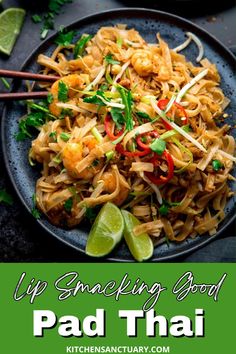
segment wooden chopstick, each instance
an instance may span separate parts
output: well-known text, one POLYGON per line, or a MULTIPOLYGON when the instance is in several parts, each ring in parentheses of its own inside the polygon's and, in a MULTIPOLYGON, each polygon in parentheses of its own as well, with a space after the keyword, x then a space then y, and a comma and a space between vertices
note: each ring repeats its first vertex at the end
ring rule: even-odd
POLYGON ((52 82, 57 80, 61 77, 57 76, 49 75, 37 74, 28 72, 24 72, 8 70, 0 69, 0 77, 17 78, 30 80, 39 81, 43 81, 52 82))
POLYGON ((7 93, 0 93, 0 101, 21 100, 31 99, 46 98, 48 94, 48 91, 37 91, 35 92, 25 92, 7 93))

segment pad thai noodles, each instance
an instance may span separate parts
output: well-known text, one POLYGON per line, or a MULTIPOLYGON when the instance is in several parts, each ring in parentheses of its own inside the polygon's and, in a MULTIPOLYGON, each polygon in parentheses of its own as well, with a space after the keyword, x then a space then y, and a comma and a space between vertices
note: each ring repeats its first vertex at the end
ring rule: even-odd
POLYGON ((60 78, 52 84, 43 84, 49 91, 49 114, 43 125, 39 127, 39 134, 33 142, 29 153, 30 161, 36 161, 42 165, 42 173, 36 184, 36 197, 37 207, 54 224, 63 227, 75 227, 85 218, 88 210, 98 210, 104 203, 111 202, 123 209, 127 209, 142 222, 134 230, 135 236, 147 231, 155 246, 165 240, 180 242, 188 238, 207 233, 211 235, 215 234, 220 223, 225 217, 224 209, 228 199, 233 194, 227 183, 229 179, 235 179, 230 173, 236 160, 234 156, 235 148, 234 138, 230 134, 230 125, 217 123, 227 117, 224 110, 230 102, 220 88, 220 78, 216 65, 205 58, 202 44, 194 34, 188 33, 188 40, 176 48, 171 49, 158 33, 156 43, 147 43, 135 29, 127 29, 125 25, 118 25, 114 27, 103 27, 93 36, 85 33, 76 44, 59 44, 50 57, 40 53, 38 60, 44 74, 57 74, 60 78), (195 63, 190 62, 181 52, 191 41, 195 41, 199 54, 195 63))

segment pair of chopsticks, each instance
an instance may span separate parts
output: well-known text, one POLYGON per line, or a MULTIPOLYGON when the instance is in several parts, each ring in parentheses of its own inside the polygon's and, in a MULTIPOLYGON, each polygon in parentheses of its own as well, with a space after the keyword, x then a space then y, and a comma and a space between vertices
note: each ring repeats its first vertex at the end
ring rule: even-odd
MULTIPOLYGON (((27 72, 23 72, 7 70, 0 69, 0 77, 4 77, 29 80, 47 82, 53 82, 59 79, 59 76, 46 75, 38 74, 27 72)), ((31 99, 42 98, 46 98, 48 94, 48 91, 36 91, 34 92, 18 92, 4 93, 0 93, 0 101, 18 100, 31 99)))

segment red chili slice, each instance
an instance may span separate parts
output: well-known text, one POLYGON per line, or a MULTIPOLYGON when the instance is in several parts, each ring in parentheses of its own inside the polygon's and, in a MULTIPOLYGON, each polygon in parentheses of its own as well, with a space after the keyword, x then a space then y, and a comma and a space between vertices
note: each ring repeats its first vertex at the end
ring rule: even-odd
POLYGON ((159 134, 154 130, 146 133, 144 133, 140 134, 136 139, 136 141, 140 148, 144 149, 144 150, 146 149, 150 149, 149 144, 146 144, 142 142, 142 137, 149 137, 149 136, 154 138, 158 138, 159 136, 159 134))
POLYGON ((147 154, 151 153, 151 149, 149 148, 144 149, 146 150, 141 151, 137 150, 133 152, 131 152, 127 150, 125 150, 121 144, 117 144, 116 147, 116 151, 123 155, 128 157, 132 157, 139 156, 139 157, 149 155, 147 154))
MULTIPOLYGON (((183 125, 189 124, 188 123, 188 116, 184 108, 178 103, 174 101, 173 104, 181 111, 185 118, 186 119, 182 121, 183 125)), ((160 109, 164 111, 166 107, 169 102, 169 99, 160 99, 157 104, 160 109)), ((164 125, 167 130, 171 130, 173 129, 170 124, 169 124, 163 120, 162 121, 164 125)), ((165 115, 167 115, 167 117, 171 118, 171 116, 169 112, 165 115)))
POLYGON ((112 122, 113 122, 111 117, 108 113, 105 118, 105 121, 104 122, 106 134, 108 135, 111 140, 115 140, 121 136, 124 132, 125 128, 125 126, 115 135, 114 133, 113 135, 112 128, 112 122))
MULTIPOLYGON (((162 176, 162 175, 159 177, 155 176, 155 174, 150 172, 145 172, 146 176, 148 177, 151 182, 157 185, 165 184, 166 183, 173 178, 174 174, 174 164, 172 156, 166 151, 165 150, 161 156, 161 158, 163 157, 166 159, 168 167, 168 172, 167 176, 162 176)), ((149 162, 153 163, 154 167, 158 166, 160 163, 160 156, 159 156, 156 154, 154 154, 152 158, 151 158, 149 162)))

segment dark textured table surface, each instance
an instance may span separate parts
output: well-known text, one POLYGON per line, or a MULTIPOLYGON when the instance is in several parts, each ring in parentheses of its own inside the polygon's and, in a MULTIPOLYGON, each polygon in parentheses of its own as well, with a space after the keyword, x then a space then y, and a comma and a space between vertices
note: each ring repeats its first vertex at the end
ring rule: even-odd
MULTIPOLYGON (((91 261, 91 260, 56 240, 38 227, 33 217, 25 211, 12 187, 3 163, 2 151, 0 149, 0 189, 5 188, 13 197, 15 203, 11 206, 7 206, 2 203, 0 205, 0 262, 16 262, 20 261, 31 262, 68 262, 91 261)), ((61 25, 67 25, 83 16, 104 10, 126 6, 145 7, 153 8, 177 14, 193 21, 210 32, 235 52, 236 38, 235 22, 236 14, 236 1, 225 1, 216 6, 214 1, 206 0, 203 7, 202 2, 183 0, 176 1, 166 0, 164 6, 162 1, 145 1, 89 0, 85 1, 75 0, 63 7, 63 12, 56 19, 56 29, 61 25)), ((44 9, 46 1, 28 1, 4 0, 4 8, 11 7, 24 7, 27 11, 27 16, 20 36, 9 59, 0 55, 0 68, 19 69, 25 59, 40 42, 40 24, 32 24, 31 17, 34 13, 42 14, 44 9)), ((231 225, 220 239, 190 255, 176 261, 195 262, 236 262, 236 236, 235 225, 231 225)), ((4 90, 0 83, 0 91, 4 90)), ((2 107, 0 103, 0 118, 2 107)))

